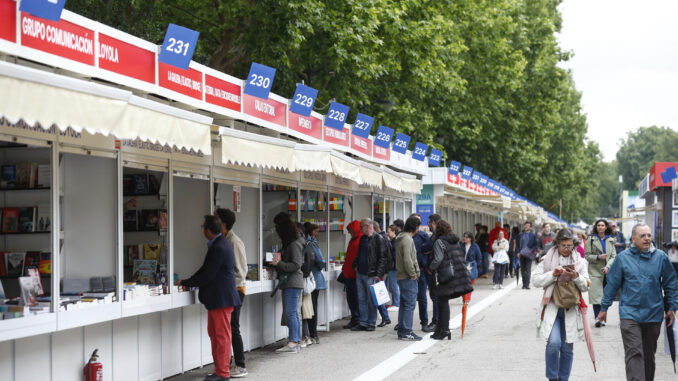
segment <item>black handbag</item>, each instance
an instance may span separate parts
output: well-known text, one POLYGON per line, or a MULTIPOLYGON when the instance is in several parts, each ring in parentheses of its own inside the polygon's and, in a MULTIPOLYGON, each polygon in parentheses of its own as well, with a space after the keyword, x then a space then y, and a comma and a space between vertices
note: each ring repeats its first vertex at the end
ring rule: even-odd
POLYGON ((453 280, 455 276, 454 267, 451 260, 447 265, 442 265, 436 270, 437 284, 444 284, 449 282, 453 280))
POLYGON ((337 278, 336 280, 340 283, 344 284, 346 283, 346 279, 343 274, 343 272, 340 272, 340 273, 337 278))

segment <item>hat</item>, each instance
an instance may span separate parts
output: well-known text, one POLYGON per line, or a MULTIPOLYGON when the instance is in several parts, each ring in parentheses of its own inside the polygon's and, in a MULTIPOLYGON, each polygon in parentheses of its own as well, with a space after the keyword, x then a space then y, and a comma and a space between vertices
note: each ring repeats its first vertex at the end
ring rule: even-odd
POLYGON ((673 241, 665 243, 663 245, 665 249, 670 249, 668 248, 675 247, 677 250, 678 248, 678 241, 673 241))

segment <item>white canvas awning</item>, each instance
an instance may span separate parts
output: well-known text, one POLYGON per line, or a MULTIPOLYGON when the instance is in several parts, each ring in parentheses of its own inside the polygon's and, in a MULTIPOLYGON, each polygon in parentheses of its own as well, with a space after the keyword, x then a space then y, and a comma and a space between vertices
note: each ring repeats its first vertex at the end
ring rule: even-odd
POLYGON ((294 148, 294 153, 296 169, 299 171, 319 171, 331 173, 333 169, 331 162, 331 150, 329 147, 307 144, 296 144, 294 148))
POLYGON ((383 182, 382 177, 382 171, 380 168, 367 163, 361 163, 360 170, 359 168, 361 178, 363 183, 380 188, 381 190, 383 182))
POLYGON ((245 132, 222 127, 218 130, 221 136, 222 163, 227 164, 227 163, 256 166, 267 168, 275 168, 292 172, 296 170, 294 149, 295 143, 283 140, 245 132))
POLYGON ((37 123, 47 128, 53 125, 63 131, 70 127, 78 132, 84 131, 106 135, 112 135, 119 139, 142 139, 155 143, 200 151, 207 155, 211 154, 210 132, 211 118, 179 109, 135 96, 131 92, 95 83, 0 61, 0 114, 12 123, 22 120, 30 125, 37 123))
POLYGON ((333 152, 330 158, 332 166, 332 172, 336 175, 350 180, 361 185, 362 181, 360 174, 360 167, 358 162, 345 156, 345 155, 333 152))

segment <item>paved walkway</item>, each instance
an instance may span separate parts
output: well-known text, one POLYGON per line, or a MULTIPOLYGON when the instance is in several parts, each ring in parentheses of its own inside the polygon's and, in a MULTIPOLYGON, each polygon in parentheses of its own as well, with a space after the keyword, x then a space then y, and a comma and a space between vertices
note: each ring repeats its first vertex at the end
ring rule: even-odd
MULTIPOLYGON (((460 340, 460 332, 458 328, 453 331, 451 341, 437 341, 429 339, 417 343, 398 341, 392 325, 369 332, 351 332, 340 328, 346 321, 334 322, 331 332, 320 332, 320 344, 303 349, 300 354, 278 354, 274 352, 283 342, 246 353, 249 374, 246 379, 251 380, 352 380, 356 379, 375 380, 407 380, 430 379, 447 380, 462 379, 485 380, 543 380, 545 340, 536 337, 535 328, 540 290, 523 290, 519 288, 492 290, 490 280, 479 280, 468 314, 473 315, 467 323, 464 339, 460 340)), ((598 371, 594 373, 585 342, 576 343, 574 349, 575 355, 571 380, 625 380, 623 353, 616 305, 610 310, 608 327, 593 329, 598 371)), ((674 375, 670 357, 663 354, 663 333, 658 347, 656 380, 676 380, 678 376, 674 375)), ((174 381, 201 380, 214 369, 211 365, 170 379, 174 381)), ((452 315, 451 327, 459 327, 461 304, 457 299, 450 302, 452 315)), ((508 278, 504 285, 515 284, 515 279, 508 278)), ((392 321, 397 320, 397 315, 392 315, 392 321)))

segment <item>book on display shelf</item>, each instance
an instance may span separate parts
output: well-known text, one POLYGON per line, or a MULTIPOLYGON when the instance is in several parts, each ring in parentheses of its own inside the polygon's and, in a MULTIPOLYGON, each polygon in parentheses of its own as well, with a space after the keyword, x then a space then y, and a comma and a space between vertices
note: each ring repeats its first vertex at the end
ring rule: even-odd
POLYGON ((24 305, 29 306, 36 304, 36 298, 38 295, 38 290, 35 285, 33 279, 30 277, 20 277, 18 278, 21 291, 21 298, 24 305))
POLYGON ((44 275, 51 274, 52 270, 51 261, 51 253, 49 252, 41 252, 40 256, 39 269, 39 273, 44 275))
POLYGON ((133 282, 140 284, 155 284, 157 271, 157 261, 153 260, 135 260, 133 267, 133 282))
POLYGON ((13 207, 7 207, 2 209, 2 233, 14 233, 18 232, 19 228, 19 208, 13 207))
POLYGON ((139 227, 139 230, 159 230, 159 211, 156 209, 145 209, 141 211, 141 215, 139 227))
POLYGON ((162 230, 166 230, 168 227, 168 214, 167 210, 159 210, 158 228, 162 230))
POLYGON ((5 265, 8 277, 19 277, 23 275, 24 269, 25 258, 26 252, 6 252, 4 258, 5 256, 5 265))
POLYGON ((0 283, 0 305, 5 303, 6 296, 1 280, 0 283))
POLYGON ((9 252, 4 251, 0 251, 0 276, 6 276, 7 274, 6 266, 5 261, 5 254, 9 252))
POLYGON ((123 230, 127 232, 128 231, 137 231, 137 210, 135 209, 129 209, 131 210, 126 210, 123 215, 123 230))
POLYGON ((26 271, 26 276, 30 277, 32 279, 36 292, 37 295, 44 295, 44 291, 39 272, 37 268, 28 268, 26 271))
POLYGON ((35 231, 40 232, 46 232, 51 230, 51 211, 48 205, 37 206, 37 213, 35 227, 35 231))
POLYGON ((132 266, 133 265, 135 260, 140 259, 139 254, 140 250, 139 249, 139 245, 133 244, 135 245, 128 245, 124 246, 125 255, 124 260, 124 265, 128 266, 132 266))
POLYGON ((142 259, 157 261, 161 259, 162 247, 162 243, 158 243, 154 244, 145 244, 143 245, 144 253, 144 258, 142 259))
POLYGON ((0 181, 0 188, 5 189, 12 189, 16 187, 16 172, 17 170, 16 165, 2 165, 1 170, 2 171, 0 181))
POLYGON ((42 254, 38 251, 28 251, 30 252, 26 252, 24 266, 24 275, 28 275, 28 269, 34 269, 38 270, 39 269, 40 261, 40 254, 42 254))
POLYGON ((254 281, 258 281, 259 279, 259 269, 258 264, 247 264, 248 270, 247 274, 246 275, 246 280, 254 281))
POLYGON ((46 188, 51 186, 51 165, 47 164, 38 164, 37 186, 39 187, 46 188))
POLYGON ((31 163, 19 163, 16 167, 16 188, 30 188, 31 178, 31 163))
POLYGON ((149 189, 148 174, 134 174, 132 176, 133 190, 133 194, 139 195, 150 194, 149 189))
POLYGON ((37 208, 33 207, 18 207, 18 232, 23 233, 29 233, 35 231, 35 224, 37 208))

